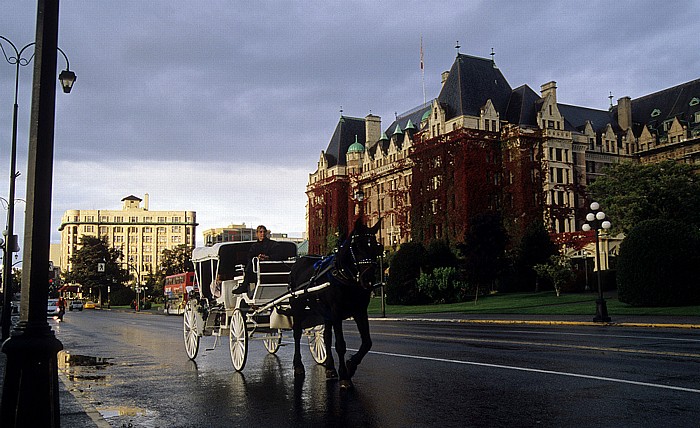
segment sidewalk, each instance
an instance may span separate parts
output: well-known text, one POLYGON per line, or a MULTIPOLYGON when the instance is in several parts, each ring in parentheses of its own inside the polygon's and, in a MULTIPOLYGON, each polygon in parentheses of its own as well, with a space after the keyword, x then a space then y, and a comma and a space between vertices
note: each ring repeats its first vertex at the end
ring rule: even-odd
MULTIPOLYGON (((700 329, 700 316, 688 317, 646 316, 619 316, 611 315, 612 323, 596 323, 592 321, 592 316, 577 315, 567 316, 562 315, 552 316, 493 314, 468 315, 453 313, 441 313, 437 314, 389 316, 385 317, 375 316, 370 317, 372 322, 390 321, 413 322, 449 322, 456 323, 518 325, 524 324, 535 325, 597 326, 611 328, 628 327, 700 329)), ((59 371, 59 390, 61 426, 66 427, 86 427, 109 428, 109 424, 91 404, 75 396, 69 389, 71 384, 64 374, 59 371)), ((0 351, 0 396, 4 379, 6 361, 6 355, 0 351)), ((157 311, 142 311, 137 314, 156 315, 157 311)))
MULTIPOLYGON (((60 422, 62 427, 83 427, 110 428, 109 424, 90 403, 82 401, 77 398, 68 390, 66 385, 70 384, 63 373, 59 372, 59 389, 60 411, 60 422)), ((6 361, 6 354, 0 352, 0 397, 4 380, 6 361)))

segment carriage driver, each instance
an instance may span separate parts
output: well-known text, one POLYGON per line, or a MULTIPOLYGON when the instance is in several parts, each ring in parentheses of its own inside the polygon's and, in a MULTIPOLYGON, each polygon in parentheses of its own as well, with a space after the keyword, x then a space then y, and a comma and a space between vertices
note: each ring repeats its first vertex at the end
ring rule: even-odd
POLYGON ((244 284, 247 286, 242 290, 236 290, 239 292, 248 291, 247 289, 249 284, 255 284, 256 280, 256 277, 253 271, 252 258, 257 257, 261 260, 270 260, 276 258, 276 252, 277 242, 273 240, 269 239, 267 228, 263 225, 259 225, 256 229, 256 234, 257 242, 252 245, 248 254, 248 261, 245 270, 244 284))

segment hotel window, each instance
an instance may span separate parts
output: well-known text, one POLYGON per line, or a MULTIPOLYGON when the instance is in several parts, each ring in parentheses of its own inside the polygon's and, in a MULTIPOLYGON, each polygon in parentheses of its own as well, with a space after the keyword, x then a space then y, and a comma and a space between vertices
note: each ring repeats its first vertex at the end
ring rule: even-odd
POLYGON ((100 222, 107 222, 109 221, 109 217, 107 216, 100 216, 100 222))
POLYGON ((114 237, 114 241, 115 243, 119 243, 124 242, 124 237, 121 235, 119 235, 114 237))
POLYGON ((94 216, 85 216, 85 220, 83 221, 88 222, 94 222, 94 216))
POLYGON ((131 233, 137 233, 138 230, 137 227, 131 226, 133 227, 128 227, 128 232, 131 233))
POLYGON ((108 228, 105 226, 101 226, 100 225, 99 230, 100 235, 107 235, 108 232, 108 228))
POLYGON ((171 232, 174 233, 181 233, 181 226, 172 226, 171 228, 171 232))
POLYGON ((115 223, 119 223, 123 222, 123 217, 121 216, 116 216, 115 215, 114 220, 115 223))
POLYGON ((172 222, 175 223, 180 223, 181 221, 181 217, 172 217, 172 222))
POLYGON ((94 226, 90 225, 86 225, 85 227, 84 225, 84 231, 88 233, 93 233, 94 231, 94 226))
POLYGON ((137 223, 138 221, 138 217, 134 216, 131 216, 129 219, 130 222, 133 223, 137 223))
POLYGON ((144 227, 143 230, 144 233, 152 233, 153 230, 152 227, 148 226, 149 227, 144 227))
POLYGON ((158 227, 157 229, 157 233, 166 233, 166 227, 158 227))
POLYGON ((115 233, 119 233, 123 232, 123 228, 121 226, 117 226, 113 228, 113 229, 115 233))
POLYGON ((143 221, 149 223, 151 223, 153 220, 153 218, 149 216, 150 217, 144 217, 143 221))
POLYGON ((166 217, 158 217, 158 223, 166 223, 166 217))
POLYGON ((176 243, 180 243, 181 241, 181 236, 172 236, 171 238, 171 242, 176 243))
POLYGON ((149 243, 153 242, 153 237, 151 236, 144 236, 143 238, 143 242, 145 243, 149 243))

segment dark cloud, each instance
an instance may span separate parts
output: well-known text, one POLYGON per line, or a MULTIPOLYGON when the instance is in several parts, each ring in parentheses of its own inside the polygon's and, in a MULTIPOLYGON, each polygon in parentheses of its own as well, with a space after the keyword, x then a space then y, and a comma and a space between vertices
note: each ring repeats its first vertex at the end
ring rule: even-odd
MULTIPOLYGON (((371 112, 381 116, 386 127, 395 115, 423 103, 423 83, 428 101, 439 94, 441 72, 449 69, 456 55, 455 44, 459 40, 461 52, 487 58, 494 47, 496 62, 513 88, 528 83, 535 90, 552 79, 558 82, 560 102, 606 109, 609 95, 637 97, 697 78, 700 67, 696 31, 700 4, 675 0, 663 3, 648 1, 551 1, 533 2, 493 1, 265 1, 249 2, 211 1, 201 2, 121 0, 117 2, 62 0, 59 42, 78 77, 73 93, 57 96, 56 161, 79 160, 97 163, 134 160, 151 162, 156 175, 158 162, 183 160, 201 165, 223 161, 274 164, 312 172, 335 127, 342 107, 344 114, 361 117, 371 112), (420 36, 424 47, 425 77, 419 73, 420 36)), ((22 44, 34 38, 36 3, 25 0, 0 17, 0 34, 22 44)), ((0 64, 0 177, 7 177, 12 81, 11 66, 0 64)), ((24 169, 30 105, 31 67, 26 67, 20 81, 20 169, 24 169)), ((303 186, 295 197, 304 204, 303 186)), ((57 176, 58 185, 71 179, 57 176)))

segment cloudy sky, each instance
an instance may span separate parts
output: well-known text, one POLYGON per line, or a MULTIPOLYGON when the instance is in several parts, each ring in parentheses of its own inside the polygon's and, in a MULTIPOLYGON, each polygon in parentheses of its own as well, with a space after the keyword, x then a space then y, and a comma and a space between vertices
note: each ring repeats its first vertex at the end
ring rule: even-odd
MULTIPOLYGON (((59 46, 66 52, 78 79, 71 95, 57 94, 53 200, 52 243, 60 242, 59 224, 66 209, 120 209, 123 196, 150 194, 150 210, 196 210, 199 224, 197 239, 201 246, 203 230, 243 222, 252 227, 262 222, 274 231, 300 237, 305 228, 305 185, 341 114, 362 118, 369 113, 381 116, 384 128, 399 114, 423 103, 423 84, 419 63, 422 36, 425 68, 424 85, 428 100, 439 95, 441 72, 451 68, 458 40, 461 53, 488 58, 493 47, 496 62, 513 88, 526 83, 538 93, 541 84, 554 80, 558 83, 558 101, 606 110, 610 95, 638 97, 700 77, 697 24, 700 19, 700 1, 476 1, 402 0, 343 1, 291 0, 223 1, 63 0, 60 7, 59 46)), ((0 196, 7 197, 14 68, 0 60, 0 196)), ((0 33, 20 47, 35 39, 36 1, 17 0, 0 15, 0 33)), ((18 158, 17 198, 24 198, 32 67, 23 67, 20 74, 18 158)), ((24 204, 18 204, 15 232, 22 236, 24 204)))

